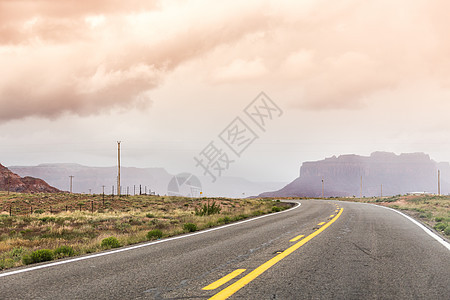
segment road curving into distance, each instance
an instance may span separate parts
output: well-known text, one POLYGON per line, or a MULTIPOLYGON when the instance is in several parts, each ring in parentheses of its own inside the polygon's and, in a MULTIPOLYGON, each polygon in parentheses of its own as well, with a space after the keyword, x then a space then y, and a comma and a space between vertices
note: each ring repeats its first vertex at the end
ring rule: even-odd
POLYGON ((222 228, 123 249, 95 255, 25 268, 0 273, 1 299, 53 299, 57 298, 80 299, 209 299, 383 299, 446 299, 450 293, 450 252, 445 243, 434 238, 406 217, 394 211, 368 204, 322 200, 295 200, 302 205, 284 212, 222 228))

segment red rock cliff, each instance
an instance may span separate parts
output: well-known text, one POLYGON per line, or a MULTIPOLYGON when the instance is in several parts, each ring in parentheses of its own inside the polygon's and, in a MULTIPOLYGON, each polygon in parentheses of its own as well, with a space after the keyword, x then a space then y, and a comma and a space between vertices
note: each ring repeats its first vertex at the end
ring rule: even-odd
POLYGON ((31 177, 22 177, 12 172, 7 168, 0 164, 0 191, 5 191, 27 193, 38 193, 36 192, 53 193, 59 192, 61 191, 49 185, 44 181, 40 179, 31 177))

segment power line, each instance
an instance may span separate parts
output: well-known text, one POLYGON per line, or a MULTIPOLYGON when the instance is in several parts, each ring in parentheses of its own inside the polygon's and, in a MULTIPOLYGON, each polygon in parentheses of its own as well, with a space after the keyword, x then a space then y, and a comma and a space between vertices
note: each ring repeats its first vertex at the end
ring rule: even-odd
POLYGON ((360 198, 362 198, 362 177, 361 175, 360 186, 360 198))
POLYGON ((70 177, 70 194, 72 194, 72 180, 74 176, 70 175, 72 176, 68 176, 70 177))
POLYGON ((440 170, 438 170, 438 194, 440 197, 441 192, 440 194, 440 170))
POLYGON ((322 198, 324 198, 324 179, 322 179, 322 198))
POLYGON ((117 193, 120 198, 121 191, 120 178, 120 145, 121 141, 117 141, 118 145, 118 170, 117 185, 118 185, 117 189, 117 193))

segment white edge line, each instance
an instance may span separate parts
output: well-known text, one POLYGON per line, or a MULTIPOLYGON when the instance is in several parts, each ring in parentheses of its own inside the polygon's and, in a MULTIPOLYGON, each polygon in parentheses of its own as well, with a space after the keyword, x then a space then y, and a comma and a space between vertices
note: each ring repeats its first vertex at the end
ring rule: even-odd
POLYGON ((449 250, 450 250, 450 244, 443 238, 436 234, 428 228, 413 218, 395 209, 388 207, 380 205, 378 205, 370 203, 360 203, 362 204, 366 204, 371 205, 377 207, 379 207, 393 211, 403 216, 408 219, 423 230, 424 231, 430 236, 436 240, 449 250))
POLYGON ((185 238, 218 230, 237 225, 260 219, 266 217, 272 216, 290 211, 300 207, 301 203, 297 202, 295 206, 289 209, 283 211, 272 213, 233 223, 200 231, 188 234, 150 242, 128 247, 110 251, 98 253, 94 254, 61 261, 54 262, 37 266, 22 269, 4 273, 0 274, 0 278, 17 274, 60 265, 89 259, 113 254, 117 253, 136 249, 170 241, 185 238))

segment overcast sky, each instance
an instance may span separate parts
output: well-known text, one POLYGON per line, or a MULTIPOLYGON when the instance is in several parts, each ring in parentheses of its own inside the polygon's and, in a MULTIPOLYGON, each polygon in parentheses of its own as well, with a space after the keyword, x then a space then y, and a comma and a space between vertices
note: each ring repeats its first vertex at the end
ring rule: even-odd
MULTIPOLYGON (((290 181, 297 176, 302 162, 349 153, 368 155, 373 151, 426 152, 436 161, 450 161, 450 76, 449 1, 402 0, 344 1, 301 0, 297 1, 144 1, 98 0, 86 1, 64 0, 0 0, 0 162, 4 165, 32 165, 51 162, 69 162, 95 166, 116 166, 117 140, 122 141, 122 165, 139 167, 163 167, 173 174, 183 172, 204 173, 193 157, 205 162, 214 149, 222 151, 215 161, 223 166, 222 176, 238 176, 257 181, 290 181), (267 94, 266 107, 260 106, 259 120, 266 121, 262 128, 244 112, 261 92, 267 94), (233 153, 233 145, 240 148, 233 153)), ((211 165, 211 172, 219 171, 211 165)))

